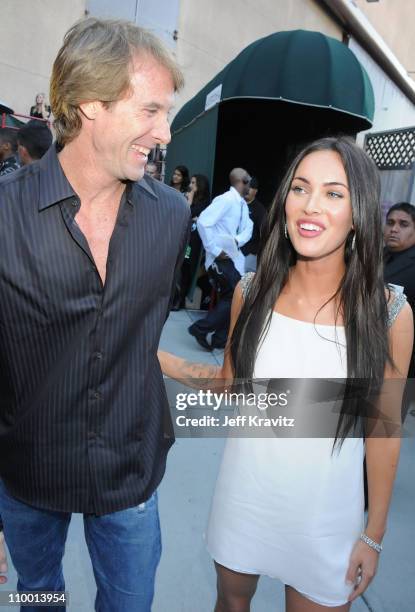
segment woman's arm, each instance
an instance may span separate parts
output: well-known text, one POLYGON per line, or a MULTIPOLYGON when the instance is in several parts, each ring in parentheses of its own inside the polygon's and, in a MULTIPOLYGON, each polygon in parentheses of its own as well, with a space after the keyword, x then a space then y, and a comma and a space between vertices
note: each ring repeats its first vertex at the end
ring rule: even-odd
POLYGON ((224 387, 232 382, 233 378, 233 368, 230 350, 230 341, 234 327, 242 307, 243 301, 242 291, 239 282, 235 289, 232 302, 231 313, 231 319, 227 342, 225 349, 223 365, 218 366, 202 363, 197 363, 186 360, 164 351, 158 351, 158 356, 162 371, 167 376, 184 383, 188 386, 200 389, 216 389, 224 387))
MULTIPOLYGON (((369 436, 366 441, 366 456, 368 479, 369 509, 368 513, 367 534, 376 541, 380 541, 386 530, 386 520, 396 471, 398 463, 400 446, 400 432, 396 437, 384 438, 376 436, 369 436)), ((392 422, 399 423, 401 416, 401 404, 412 352, 414 328, 412 310, 407 303, 398 316, 390 331, 390 352, 395 368, 388 364, 385 370, 385 376, 387 396, 393 399, 388 411, 391 417, 392 422)))
MULTIPOLYGON (((398 464, 400 447, 400 433, 387 438, 376 435, 368 436, 366 440, 366 459, 368 483, 368 517, 365 534, 376 543, 381 544, 386 529, 387 519, 394 481, 398 464)), ((398 316, 390 331, 390 352, 395 368, 388 364, 385 369, 385 384, 387 392, 381 397, 385 397, 388 405, 382 409, 384 416, 391 415, 392 424, 400 421, 402 397, 412 352, 413 336, 413 319, 411 307, 407 303, 398 316)), ((362 579, 350 598, 351 602, 364 592, 376 572, 379 553, 364 542, 359 540, 353 551, 347 577, 350 582, 355 584, 360 569, 362 579)))

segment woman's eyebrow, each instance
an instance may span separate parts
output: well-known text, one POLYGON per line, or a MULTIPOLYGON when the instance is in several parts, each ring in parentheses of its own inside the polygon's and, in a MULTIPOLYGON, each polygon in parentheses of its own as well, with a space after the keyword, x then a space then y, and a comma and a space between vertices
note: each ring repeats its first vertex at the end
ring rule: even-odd
MULTIPOLYGON (((329 181, 322 184, 329 186, 330 185, 338 185, 342 186, 348 190, 349 190, 348 186, 343 183, 339 181, 329 181)), ((310 181, 304 177, 298 176, 296 176, 292 179, 295 180, 300 180, 310 185, 310 181)))

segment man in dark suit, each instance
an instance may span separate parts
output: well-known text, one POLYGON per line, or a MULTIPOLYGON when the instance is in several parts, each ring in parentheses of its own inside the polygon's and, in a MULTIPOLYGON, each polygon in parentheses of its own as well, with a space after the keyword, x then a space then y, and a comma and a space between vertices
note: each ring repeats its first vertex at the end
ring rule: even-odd
POLYGON ((415 308, 415 206, 405 202, 393 205, 389 210, 387 214, 384 232, 385 244, 385 282, 400 286, 407 297, 409 302, 413 309, 415 308))
MULTIPOLYGON (((394 284, 398 291, 405 293, 415 315, 415 206, 405 201, 392 206, 387 213, 384 234, 385 245, 384 262, 384 273, 385 283, 394 284)), ((407 386, 404 403, 404 416, 408 407, 408 402, 413 399, 413 384, 407 386)), ((415 347, 414 347, 408 374, 408 379, 415 377, 415 347)))
POLYGON ((71 512, 83 513, 85 534, 97 585, 96 609, 102 612, 150 612, 161 547, 156 490, 164 474, 167 453, 174 440, 166 393, 156 351, 169 309, 175 273, 179 271, 188 237, 189 207, 180 193, 143 174, 151 149, 170 140, 168 117, 176 91, 184 84, 182 74, 171 55, 152 34, 129 22, 88 19, 76 23, 68 32, 54 64, 51 82, 51 98, 57 142, 40 160, 0 179, 0 511, 5 533, 0 535, 0 583, 5 581, 6 563, 3 536, 17 572, 19 591, 54 591, 60 609, 65 609, 62 561, 71 512))
POLYGON ((257 255, 260 247, 261 233, 263 224, 267 215, 267 211, 261 202, 257 199, 258 187, 259 189, 258 181, 254 176, 250 182, 248 194, 245 195, 245 200, 248 204, 249 216, 253 223, 253 230, 251 239, 240 249, 245 256, 245 272, 255 272, 257 265, 257 255))

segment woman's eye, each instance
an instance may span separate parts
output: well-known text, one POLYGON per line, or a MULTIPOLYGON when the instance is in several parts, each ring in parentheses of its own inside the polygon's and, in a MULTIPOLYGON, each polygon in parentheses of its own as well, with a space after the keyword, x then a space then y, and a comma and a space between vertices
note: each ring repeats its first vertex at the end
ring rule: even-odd
POLYGON ((293 192, 296 193, 304 193, 304 191, 305 191, 303 187, 297 186, 293 186, 292 189, 293 192))
POLYGON ((338 192, 330 191, 329 193, 328 191, 328 196, 335 199, 338 198, 343 198, 343 194, 338 192))

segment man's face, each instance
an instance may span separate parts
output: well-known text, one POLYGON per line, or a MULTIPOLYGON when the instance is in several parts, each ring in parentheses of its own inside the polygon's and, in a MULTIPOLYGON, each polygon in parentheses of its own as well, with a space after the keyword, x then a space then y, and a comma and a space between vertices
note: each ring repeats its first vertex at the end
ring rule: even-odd
POLYGON ((247 172, 246 174, 242 175, 237 181, 234 186, 239 193, 245 199, 249 192, 250 186, 251 177, 250 177, 247 172))
POLYGON ((9 157, 10 157, 11 153, 11 148, 9 143, 0 139, 0 162, 2 162, 9 157))
POLYGON ((174 99, 174 84, 169 71, 149 56, 134 59, 131 71, 131 91, 107 109, 100 102, 93 122, 87 122, 87 140, 91 147, 91 152, 99 169, 111 178, 136 181, 143 177, 148 154, 157 144, 167 144, 170 140, 170 130, 167 118, 174 99))
POLYGON ((251 203, 256 197, 258 190, 255 188, 249 187, 248 192, 248 193, 244 196, 247 203, 251 203))
POLYGON ((157 166, 155 163, 151 162, 149 162, 146 166, 145 172, 151 177, 155 179, 159 179, 159 176, 157 166))
POLYGON ((27 150, 27 148, 19 143, 18 146, 18 155, 20 162, 22 166, 31 164, 36 160, 32 159, 27 150))
POLYGON ((401 210, 393 210, 387 217, 384 232, 384 237, 385 243, 389 250, 395 252, 403 251, 415 245, 415 225, 411 215, 401 210))

